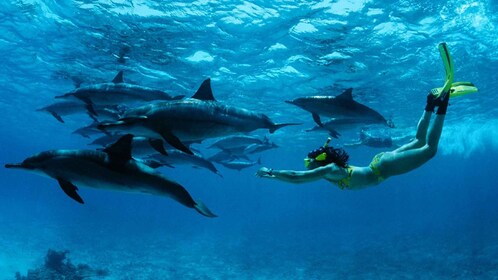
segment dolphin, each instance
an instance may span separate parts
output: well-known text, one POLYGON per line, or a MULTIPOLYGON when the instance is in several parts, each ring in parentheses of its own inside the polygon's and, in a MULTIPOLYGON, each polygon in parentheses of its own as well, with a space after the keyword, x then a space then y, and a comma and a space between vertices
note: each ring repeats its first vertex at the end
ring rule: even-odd
MULTIPOLYGON (((85 104, 75 101, 64 101, 60 102, 57 102, 41 108, 35 111, 46 112, 56 118, 59 122, 63 123, 65 122, 62 117, 64 116, 81 113, 86 113, 95 121, 99 120, 92 114, 88 113, 87 108, 85 104)), ((107 120, 113 120, 119 119, 121 113, 123 108, 118 106, 100 106, 93 108, 98 115, 100 117, 107 120)))
MULTIPOLYGON (((143 157, 155 154, 158 152, 164 155, 168 155, 165 145, 168 149, 174 149, 174 147, 167 145, 162 140, 156 139, 152 139, 144 137, 134 137, 132 143, 132 153, 134 157, 143 157)), ((105 147, 113 143, 125 134, 107 134, 97 138, 87 145, 96 145, 105 147)), ((185 144, 192 150, 199 153, 199 152, 194 150, 190 145, 194 143, 185 142, 185 144)))
POLYGON ((358 141, 353 142, 349 143, 345 143, 344 146, 353 147, 363 145, 370 147, 377 148, 393 148, 393 147, 397 148, 400 146, 394 143, 394 138, 389 135, 390 134, 385 132, 381 133, 372 134, 368 129, 364 128, 360 130, 358 141))
POLYGON ((352 96, 352 88, 348 88, 338 96, 312 96, 302 97, 289 101, 284 102, 295 105, 311 113, 314 121, 320 126, 324 125, 321 121, 320 116, 326 116, 332 118, 351 118, 368 119, 373 122, 383 124, 390 127, 393 127, 392 122, 388 121, 378 112, 362 104, 355 101, 352 96))
POLYGON ((272 142, 267 141, 262 144, 252 144, 248 146, 244 149, 244 153, 247 154, 252 154, 262 152, 267 150, 274 149, 279 147, 278 145, 272 142))
POLYGON ((208 161, 220 163, 218 162, 225 162, 237 160, 241 158, 248 160, 250 160, 246 155, 240 154, 235 155, 230 152, 222 150, 207 158, 208 161))
POLYGON ((239 171, 243 169, 248 168, 255 165, 261 165, 261 161, 259 158, 257 162, 251 161, 245 161, 235 160, 227 161, 223 161, 217 162, 220 164, 226 167, 226 168, 238 170, 239 171))
POLYGON ((96 105, 112 105, 123 104, 161 100, 171 100, 183 98, 185 96, 177 96, 173 97, 161 90, 125 83, 123 77, 123 71, 119 71, 111 83, 103 83, 77 88, 71 92, 55 97, 59 99, 74 100, 84 103, 89 113, 94 116, 98 116, 98 112, 94 109, 96 105))
POLYGON ((338 131, 344 132, 350 130, 355 130, 361 127, 369 125, 374 125, 378 124, 377 120, 370 118, 332 118, 327 121, 322 123, 322 125, 316 125, 310 129, 306 130, 307 132, 318 131, 327 131, 332 137, 337 138, 342 135, 338 131))
POLYGON ((215 100, 211 88, 210 79, 206 79, 192 97, 188 99, 159 102, 142 106, 128 110, 120 120, 113 122, 104 122, 98 127, 107 131, 111 130, 130 133, 139 136, 164 140, 177 149, 187 153, 194 154, 181 142, 198 142, 208 138, 220 137, 240 133, 246 133, 258 129, 268 129, 271 134, 278 129, 290 125, 298 125, 294 123, 275 124, 267 115, 233 106, 225 105, 215 100))
POLYGON ((101 151, 85 150, 56 150, 46 151, 27 158, 23 162, 15 164, 6 164, 5 168, 18 168, 57 180, 61 188, 69 197, 82 204, 83 200, 78 193, 78 186, 81 186, 129 192, 136 192, 169 197, 189 208, 193 208, 206 217, 217 217, 202 202, 194 200, 183 186, 165 177, 150 167, 141 162, 131 158, 131 147, 132 135, 128 134, 120 138, 117 142, 101 151))
POLYGON ((175 165, 191 165, 194 167, 199 167, 204 168, 222 177, 223 177, 217 169, 212 162, 197 154, 190 155, 176 150, 168 150, 167 156, 160 154, 156 153, 145 158, 147 160, 151 159, 156 161, 160 163, 160 165, 165 165, 171 167, 175 165))
MULTIPOLYGON (((71 134, 74 134, 79 135, 85 138, 91 138, 91 136, 96 135, 102 134, 103 131, 98 129, 98 127, 99 123, 94 121, 93 123, 83 127, 81 127, 73 131, 71 134)), ((105 134, 108 135, 108 133, 104 131, 105 134)))
POLYGON ((263 140, 253 136, 243 135, 232 135, 224 137, 223 137, 219 139, 207 148, 218 148, 222 150, 229 150, 235 148, 243 147, 247 147, 248 145, 257 144, 263 144, 263 140))
MULTIPOLYGON (((88 145, 106 146, 115 142, 124 135, 116 134, 112 134, 110 135, 104 135, 95 139, 90 143, 88 145)), ((132 148, 133 153, 135 153, 135 147, 132 148)))
POLYGON ((219 153, 215 156, 213 158, 220 156, 220 158, 244 158, 248 160, 247 154, 252 154, 264 151, 271 149, 278 148, 276 144, 271 142, 267 136, 262 139, 253 136, 243 135, 235 135, 221 138, 212 144, 209 148, 217 148, 226 153, 219 153))

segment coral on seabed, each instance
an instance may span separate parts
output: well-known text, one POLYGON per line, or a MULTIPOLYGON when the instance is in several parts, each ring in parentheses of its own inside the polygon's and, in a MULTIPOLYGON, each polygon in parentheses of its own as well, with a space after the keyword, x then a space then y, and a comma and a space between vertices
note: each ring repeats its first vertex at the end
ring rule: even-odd
POLYGON ((57 251, 49 249, 45 258, 45 262, 43 266, 28 271, 27 276, 23 276, 18 272, 15 274, 16 280, 45 280, 49 279, 54 280, 80 280, 93 277, 104 277, 108 275, 108 271, 101 269, 94 269, 85 264, 73 265, 66 255, 70 252, 68 251, 57 251))

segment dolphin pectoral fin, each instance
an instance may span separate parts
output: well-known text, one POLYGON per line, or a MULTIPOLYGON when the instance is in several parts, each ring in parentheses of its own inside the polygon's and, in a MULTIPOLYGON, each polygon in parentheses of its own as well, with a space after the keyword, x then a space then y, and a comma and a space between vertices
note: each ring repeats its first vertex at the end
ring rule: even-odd
POLYGON ((59 122, 64 123, 64 121, 60 115, 55 112, 51 111, 50 110, 51 115, 59 121, 59 122))
POLYGON ((90 114, 94 116, 98 116, 98 115, 93 106, 93 104, 86 104, 86 108, 89 113, 90 114))
POLYGON ((167 156, 168 154, 164 147, 163 142, 163 141, 159 139, 155 139, 149 138, 149 143, 152 148, 161 154, 165 155, 167 156))
POLYGON ((80 98, 86 105, 85 107, 89 114, 96 116, 98 116, 98 114, 95 110, 94 105, 93 107, 93 102, 88 98, 80 98))
POLYGON ((315 113, 312 113, 312 117, 316 124, 320 126, 321 127, 323 127, 323 123, 322 123, 319 115, 315 113))
POLYGON ((165 132, 161 133, 161 135, 166 142, 170 144, 170 145, 183 152, 188 154, 193 155, 193 152, 181 142, 179 138, 177 137, 172 133, 168 131, 169 132, 165 132))
POLYGON ((57 180, 60 186, 65 193, 74 200, 78 202, 79 203, 84 204, 84 202, 77 192, 78 190, 78 188, 70 182, 66 180, 59 178, 57 180))
POLYGON ((201 201, 197 200, 196 202, 195 200, 194 209, 196 210, 201 214, 207 217, 217 217, 217 215, 216 215, 209 210, 201 201))

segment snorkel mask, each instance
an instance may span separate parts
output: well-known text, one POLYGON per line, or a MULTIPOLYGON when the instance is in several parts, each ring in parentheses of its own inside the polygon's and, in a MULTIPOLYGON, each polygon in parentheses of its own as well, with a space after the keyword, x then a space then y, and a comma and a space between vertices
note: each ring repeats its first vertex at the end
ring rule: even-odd
POLYGON ((315 162, 321 162, 326 160, 327 158, 326 148, 327 148, 331 140, 330 136, 323 146, 308 153, 308 157, 304 159, 304 162, 305 168, 309 169, 313 169, 310 165, 315 162))

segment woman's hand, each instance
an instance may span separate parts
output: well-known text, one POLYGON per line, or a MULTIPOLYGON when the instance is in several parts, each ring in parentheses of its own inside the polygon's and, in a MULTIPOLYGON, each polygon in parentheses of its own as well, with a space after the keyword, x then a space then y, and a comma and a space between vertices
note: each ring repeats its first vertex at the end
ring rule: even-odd
POLYGON ((264 177, 271 178, 276 177, 272 174, 273 170, 272 168, 261 167, 256 173, 256 176, 260 177, 264 177))

